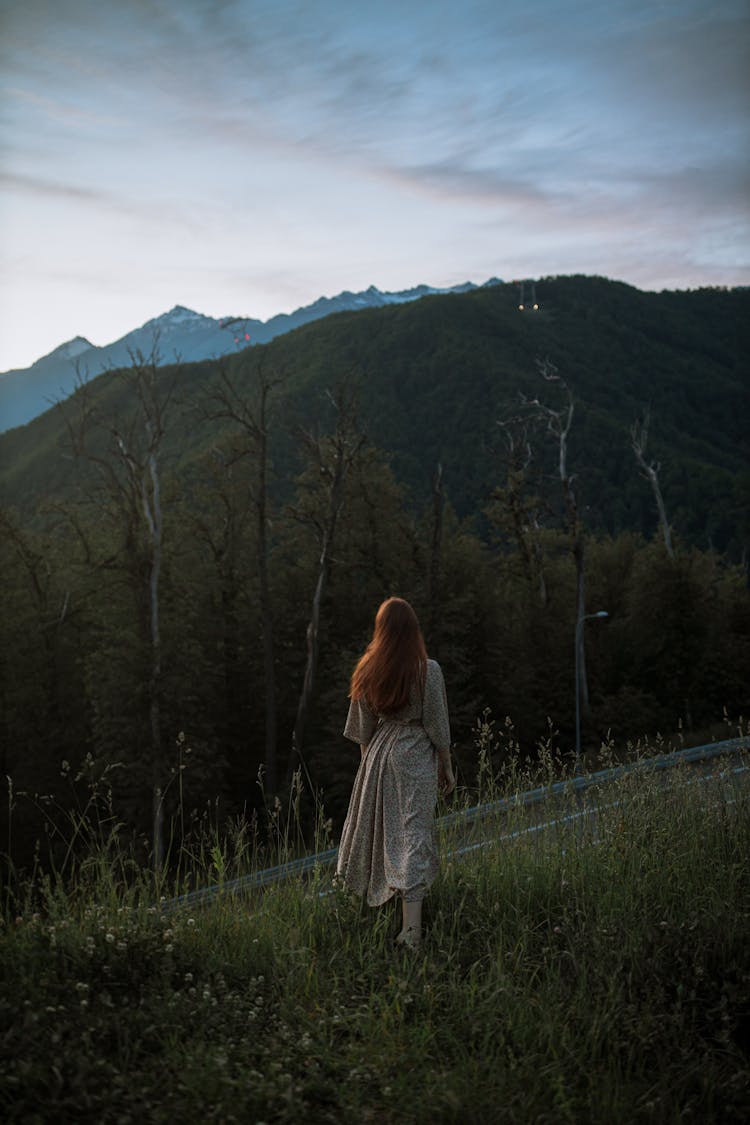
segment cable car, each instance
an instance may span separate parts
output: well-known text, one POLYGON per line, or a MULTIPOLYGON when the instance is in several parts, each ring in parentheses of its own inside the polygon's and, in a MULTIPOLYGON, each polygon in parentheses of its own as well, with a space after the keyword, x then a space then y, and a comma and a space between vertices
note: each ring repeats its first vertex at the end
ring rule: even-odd
POLYGON ((519 311, 539 311, 539 305, 537 301, 535 281, 530 278, 525 280, 516 280, 515 283, 519 289, 519 311), (525 299, 528 286, 529 300, 525 299))

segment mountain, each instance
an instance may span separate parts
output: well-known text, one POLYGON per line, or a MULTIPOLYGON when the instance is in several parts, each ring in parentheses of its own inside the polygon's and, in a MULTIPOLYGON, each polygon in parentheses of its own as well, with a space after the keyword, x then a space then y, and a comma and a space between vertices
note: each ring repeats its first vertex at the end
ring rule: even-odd
MULTIPOLYGON (((80 378, 90 379, 107 370, 128 365, 133 354, 151 355, 155 345, 162 362, 167 364, 177 358, 184 362, 192 362, 233 353, 249 345, 267 343, 277 336, 334 313, 408 303, 429 295, 467 292, 479 287, 469 282, 446 290, 435 289, 425 285, 399 292, 382 292, 373 286, 360 293, 345 291, 332 298, 323 297, 291 314, 279 314, 264 322, 257 319, 232 316, 214 319, 178 305, 168 312, 151 320, 111 344, 99 348, 80 336, 63 344, 28 368, 12 370, 0 375, 0 432, 26 423, 72 392, 80 378)), ((490 279, 485 286, 499 284, 498 279, 490 279)))
MULTIPOLYGON (((361 425, 372 443, 384 450, 417 510, 428 500, 436 464, 443 465, 445 490, 460 516, 479 516, 505 472, 499 419, 518 413, 519 397, 537 398, 557 410, 566 404, 559 384, 544 383, 536 361, 549 358, 574 393, 575 410, 568 442, 569 468, 575 474, 578 503, 587 527, 599 533, 639 532, 651 537, 657 525, 652 491, 639 474, 631 446, 630 427, 650 408, 651 420, 647 458, 660 462, 660 481, 669 519, 681 540, 739 556, 749 546, 747 420, 750 415, 750 293, 742 289, 652 293, 601 278, 576 276, 540 279, 536 284, 539 311, 519 311, 516 285, 502 284, 407 302, 392 302, 315 321, 228 359, 228 372, 239 388, 251 387, 259 362, 287 375, 274 397, 276 419, 270 430, 277 496, 289 496, 299 464, 295 427, 331 426, 329 392, 353 371, 359 383, 361 425)), ((43 496, 63 496, 72 486, 74 470, 61 411, 53 409, 24 427, 0 436, 0 502, 31 513, 43 496)), ((230 430, 224 421, 198 423, 186 406, 184 415, 175 413, 164 448, 165 461, 186 481, 203 480, 207 452, 222 447, 230 430)), ((560 504, 555 441, 541 428, 533 437, 538 484, 551 510, 560 504)), ((130 409, 126 383, 104 374, 88 388, 102 411, 123 415, 130 409)), ((216 364, 204 361, 180 367, 180 389, 186 403, 197 399, 215 383, 216 364)))

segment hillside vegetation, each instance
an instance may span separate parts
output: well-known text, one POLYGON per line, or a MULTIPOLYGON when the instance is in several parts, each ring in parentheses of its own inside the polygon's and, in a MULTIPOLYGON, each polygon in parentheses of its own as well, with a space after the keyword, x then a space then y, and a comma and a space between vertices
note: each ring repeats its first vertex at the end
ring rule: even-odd
MULTIPOLYGON (((342 741, 349 675, 382 598, 397 592, 416 605, 430 652, 444 666, 459 770, 469 785, 477 769, 469 734, 485 708, 514 730, 527 754, 553 729, 571 754, 575 740, 574 638, 580 609, 609 616, 581 624, 581 734, 584 753, 594 754, 611 729, 624 741, 655 730, 699 740, 724 718, 747 715, 750 653, 746 452, 748 295, 745 291, 647 294, 600 278, 561 278, 538 282, 539 312, 519 312, 515 286, 505 286, 329 318, 221 362, 158 369, 145 356, 126 371, 104 374, 34 422, 0 437, 3 614, 1 767, 16 789, 71 801, 62 775, 111 775, 123 828, 140 841, 144 858, 186 827, 175 820, 177 789, 197 816, 208 799, 227 817, 249 816, 259 805, 258 770, 271 791, 285 794, 294 768, 303 768, 339 825, 345 809, 358 753, 342 741), (653 489, 638 471, 629 429, 650 408, 648 459, 660 463, 658 478, 673 542, 662 536, 653 489), (559 427, 567 418, 566 470, 561 480, 559 427), (545 381, 536 360, 553 364, 560 378, 545 381)), ((15 843, 28 861, 42 827, 36 812, 16 813, 15 843)))
MULTIPOLYGON (((499 478, 497 421, 518 410, 519 395, 542 398, 551 390, 540 382, 536 361, 549 358, 573 392, 577 408, 569 446, 590 528, 615 534, 627 529, 649 535, 655 526, 650 490, 639 477, 630 446, 629 427, 650 408, 652 420, 652 457, 661 462, 662 484, 671 522, 687 542, 741 552, 740 526, 749 495, 745 424, 750 412, 749 338, 750 296, 746 290, 647 293, 597 277, 549 278, 538 283, 539 312, 519 312, 516 286, 502 285, 461 295, 429 297, 406 305, 334 315, 228 360, 229 373, 240 386, 251 386, 259 363, 281 376, 275 404, 276 421, 272 438, 278 487, 282 493, 299 464, 293 429, 295 423, 330 425, 324 394, 347 377, 359 388, 360 425, 375 446, 388 453, 395 475, 419 506, 439 461, 443 465, 446 489, 459 515, 474 515, 499 478)), ((65 459, 67 436, 61 412, 53 410, 34 422, 0 437, 1 502, 27 509, 41 496, 53 494, 71 478, 65 459)), ((188 364, 178 372, 178 394, 183 412, 164 448, 186 470, 222 435, 222 422, 198 426, 188 404, 213 384, 216 363, 188 364)), ((111 376, 101 376, 90 384, 98 406, 121 413, 128 411, 128 389, 111 376)), ((535 450, 540 472, 554 472, 554 451, 535 450)))
MULTIPOLYGON (((694 1120, 705 1125, 741 1125, 750 1110, 748 956, 750 812, 746 793, 675 770, 666 789, 640 771, 594 795, 595 819, 562 821, 553 835, 530 832, 526 809, 518 809, 503 826, 488 826, 480 848, 461 860, 449 854, 457 842, 450 833, 442 838, 443 869, 426 902, 427 926, 422 949, 402 951, 392 945, 397 926, 391 904, 374 912, 331 884, 326 870, 270 888, 259 903, 223 895, 204 907, 173 909, 167 896, 184 887, 133 876, 131 859, 116 845, 110 821, 93 818, 65 868, 66 879, 37 877, 4 898, 0 936, 0 1106, 6 1122, 211 1120, 323 1125, 462 1125, 465 1121, 520 1125, 533 1121, 626 1125, 694 1120)), ((186 838, 179 866, 203 886, 285 857, 285 846, 258 854, 251 837, 211 838, 186 838)), ((533 782, 518 760, 506 757, 502 778, 483 776, 480 797, 508 794, 533 782)))

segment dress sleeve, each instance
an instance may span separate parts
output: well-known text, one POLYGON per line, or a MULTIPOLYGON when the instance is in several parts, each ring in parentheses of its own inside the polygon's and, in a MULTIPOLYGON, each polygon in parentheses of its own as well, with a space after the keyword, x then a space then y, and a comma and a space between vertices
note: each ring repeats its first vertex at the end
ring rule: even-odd
POLYGON ((442 671, 437 661, 429 660, 426 677, 422 719, 422 724, 430 740, 437 750, 449 749, 451 742, 449 719, 446 692, 442 671))
POLYGON ((351 700, 343 736, 361 745, 367 745, 372 737, 378 722, 377 716, 363 699, 353 699, 351 700))

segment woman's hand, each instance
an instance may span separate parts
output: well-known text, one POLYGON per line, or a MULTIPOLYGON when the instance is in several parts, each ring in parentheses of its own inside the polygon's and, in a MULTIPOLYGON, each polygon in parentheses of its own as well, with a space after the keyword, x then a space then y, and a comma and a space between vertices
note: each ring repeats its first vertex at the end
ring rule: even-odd
POLYGON ((449 796, 455 788, 456 783, 449 754, 444 757, 440 754, 438 765, 438 785, 440 793, 444 797, 449 796))

